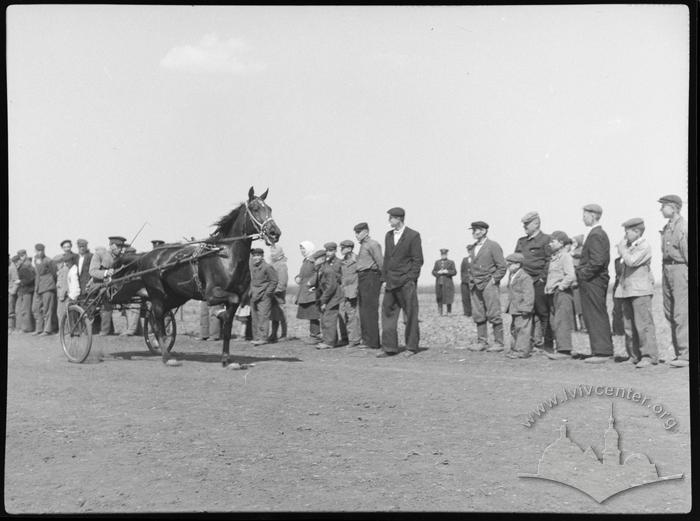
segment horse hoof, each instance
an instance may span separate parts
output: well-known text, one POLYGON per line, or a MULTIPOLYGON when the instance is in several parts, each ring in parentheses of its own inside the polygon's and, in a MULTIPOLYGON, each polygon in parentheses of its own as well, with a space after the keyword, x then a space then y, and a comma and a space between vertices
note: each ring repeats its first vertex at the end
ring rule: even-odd
POLYGON ((168 366, 181 366, 182 364, 183 363, 179 361, 174 359, 170 359, 165 362, 165 364, 168 366))

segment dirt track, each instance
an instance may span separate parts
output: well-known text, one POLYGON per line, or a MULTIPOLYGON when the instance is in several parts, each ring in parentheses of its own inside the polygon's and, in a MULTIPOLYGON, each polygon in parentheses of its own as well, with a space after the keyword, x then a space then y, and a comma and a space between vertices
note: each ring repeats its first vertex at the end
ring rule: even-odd
MULTIPOLYGON (((539 355, 527 360, 509 360, 496 353, 475 353, 462 349, 475 328, 464 316, 435 317, 431 296, 420 296, 424 352, 412 358, 377 359, 374 352, 345 347, 322 352, 296 341, 257 347, 234 340, 232 352, 237 360, 256 363, 247 371, 223 370, 219 363, 220 343, 199 342, 183 334, 194 329, 196 305, 188 305, 174 351, 183 362, 181 367, 164 367, 158 358, 149 355, 141 338, 96 337, 94 345, 102 349, 106 362, 79 365, 66 362, 56 336, 45 338, 16 334, 8 336, 8 372, 5 507, 11 513, 197 511, 397 510, 454 511, 655 512, 687 512, 691 506, 688 398, 688 370, 661 365, 641 371, 627 364, 590 365, 572 361, 551 361, 539 355), (615 415, 623 452, 643 452, 656 464, 660 475, 683 473, 686 478, 628 490, 599 504, 581 492, 558 483, 520 478, 517 473, 534 473, 543 450, 556 439, 562 418, 568 419, 570 437, 583 448, 590 444, 600 456, 612 400, 595 396, 570 401, 548 411, 529 428, 522 425, 529 411, 556 392, 580 384, 628 386, 646 393, 678 419, 679 426, 670 432, 650 410, 627 400, 615 399, 615 415)), ((292 320, 290 334, 302 335, 304 326, 292 320)))

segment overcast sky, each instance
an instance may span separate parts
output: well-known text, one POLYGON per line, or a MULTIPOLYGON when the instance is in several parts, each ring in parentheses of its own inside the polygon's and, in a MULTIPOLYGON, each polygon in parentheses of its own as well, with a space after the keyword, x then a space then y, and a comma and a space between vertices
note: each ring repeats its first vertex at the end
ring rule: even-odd
POLYGON ((559 228, 572 235, 584 233, 580 207, 594 201, 604 208, 602 223, 614 245, 622 236, 621 222, 637 215, 646 221, 657 281, 660 273, 660 195, 677 193, 687 200, 689 24, 685 5, 626 5, 446 7, 286 7, 14 5, 7 10, 7 62, 9 137, 9 252, 44 242, 50 256, 59 252, 61 239, 86 238, 94 250, 115 233, 131 239, 144 222, 149 222, 133 246, 149 250, 151 238, 172 241, 208 235, 212 223, 243 200, 252 184, 258 193, 266 190, 293 274, 301 261, 297 243, 309 239, 316 244, 353 238, 352 225, 367 220, 373 236, 383 244, 388 207, 404 206, 407 225, 421 232, 426 263, 419 282, 430 283, 432 264, 444 246, 458 263, 471 240, 469 222, 482 219, 491 225, 489 236, 510 253, 522 231, 520 218, 531 209, 539 211, 545 233, 559 228))

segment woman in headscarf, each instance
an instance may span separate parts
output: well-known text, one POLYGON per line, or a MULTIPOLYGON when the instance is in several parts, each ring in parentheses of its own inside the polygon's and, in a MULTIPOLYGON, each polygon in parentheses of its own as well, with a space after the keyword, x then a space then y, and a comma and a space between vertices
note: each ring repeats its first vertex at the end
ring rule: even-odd
POLYGON ((294 304, 298 304, 297 319, 309 320, 309 327, 310 337, 305 342, 309 344, 315 344, 321 341, 320 319, 321 313, 316 290, 317 277, 317 273, 315 269, 315 260, 313 256, 315 248, 313 243, 309 241, 302 241, 299 246, 301 253, 304 258, 298 275, 294 278, 298 286, 298 293, 294 304))

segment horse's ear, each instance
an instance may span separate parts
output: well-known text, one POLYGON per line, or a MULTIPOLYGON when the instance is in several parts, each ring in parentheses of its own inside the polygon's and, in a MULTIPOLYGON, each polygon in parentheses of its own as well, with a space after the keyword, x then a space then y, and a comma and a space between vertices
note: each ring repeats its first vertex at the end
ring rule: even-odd
POLYGON ((255 187, 251 186, 248 193, 249 201, 253 201, 252 200, 254 196, 254 188, 255 187))
POLYGON ((264 201, 266 198, 268 194, 269 190, 269 187, 260 197, 260 199, 264 201))

